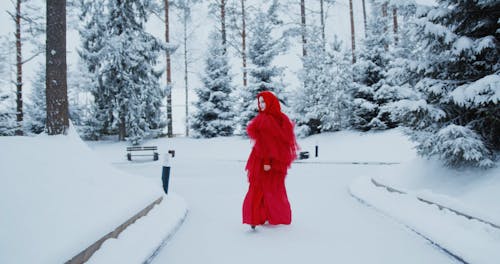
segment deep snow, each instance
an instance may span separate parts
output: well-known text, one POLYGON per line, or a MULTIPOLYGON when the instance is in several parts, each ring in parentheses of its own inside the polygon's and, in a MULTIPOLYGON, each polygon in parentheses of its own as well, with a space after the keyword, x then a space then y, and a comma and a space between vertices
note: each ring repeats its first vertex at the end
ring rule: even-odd
MULTIPOLYGON (((157 145, 162 156, 171 148, 177 152, 171 163, 172 169, 170 188, 171 195, 145 217, 126 229, 118 239, 108 240, 92 259, 90 263, 137 263, 149 256, 166 237, 165 245, 153 261, 159 263, 232 263, 277 262, 300 263, 456 263, 454 259, 408 228, 409 227, 451 248, 455 253, 481 263, 495 260, 495 245, 500 244, 500 236, 490 228, 420 204, 410 197, 396 197, 380 188, 357 188, 359 192, 374 208, 361 203, 350 195, 357 182, 374 178, 414 194, 424 195, 442 202, 452 199, 454 207, 469 208, 475 212, 486 212, 496 221, 494 202, 499 197, 494 187, 500 185, 496 169, 485 172, 468 171, 463 175, 434 163, 417 158, 411 142, 398 129, 377 133, 342 132, 319 135, 299 140, 302 150, 314 153, 314 146, 318 144, 320 157, 295 162, 289 172, 287 184, 293 215, 292 226, 261 226, 254 232, 241 223, 241 204, 248 187, 244 167, 252 143, 239 137, 207 139, 173 138, 147 141, 143 145, 157 145), (171 236, 185 214, 187 205, 190 213, 176 234, 171 236), (462 235, 450 246, 450 232, 462 235), (425 221, 438 215, 440 220, 425 221), (483 244, 482 248, 472 246, 483 244)), ((0 263, 56 263, 64 262, 161 195, 161 161, 153 162, 150 157, 138 158, 131 162, 125 159, 125 142, 81 142, 73 132, 68 136, 0 137, 1 161, 0 210, 7 213, 0 221, 0 263), (52 160, 61 160, 56 168, 52 160)))
MULTIPOLYGON (((104 162, 71 130, 68 136, 0 137, 0 213, 0 263, 63 263, 68 260, 117 227, 162 195, 163 191, 160 185, 149 179, 125 173, 104 162)), ((117 155, 124 157, 124 147, 117 155)), ((179 219, 180 215, 171 215, 179 219)), ((182 204, 175 204, 183 209, 182 204)))

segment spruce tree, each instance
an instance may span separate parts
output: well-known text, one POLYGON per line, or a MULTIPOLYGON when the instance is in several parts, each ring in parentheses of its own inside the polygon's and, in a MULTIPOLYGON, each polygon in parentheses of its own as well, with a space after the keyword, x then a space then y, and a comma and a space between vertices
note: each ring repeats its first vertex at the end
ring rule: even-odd
POLYGON ((356 85, 352 92, 354 106, 352 124, 354 128, 362 130, 379 129, 384 129, 395 126, 391 123, 388 123, 389 117, 379 115, 379 109, 380 105, 386 103, 390 99, 385 97, 387 95, 377 91, 383 86, 388 65, 391 60, 389 49, 391 42, 390 34, 388 34, 389 26, 389 21, 388 16, 383 16, 382 10, 385 3, 375 0, 372 4, 372 15, 369 20, 367 30, 367 37, 364 42, 364 46, 359 54, 359 58, 355 66, 355 79, 356 85))
POLYGON ((349 59, 341 49, 341 44, 336 38, 332 46, 331 51, 327 51, 321 38, 319 28, 309 34, 308 39, 309 41, 306 46, 307 56, 303 57, 303 70, 299 73, 299 77, 304 85, 300 87, 296 94, 293 106, 295 118, 299 129, 299 134, 305 136, 322 132, 338 130, 346 127, 348 123, 347 114, 350 105, 347 92, 352 85, 352 76, 350 63, 349 59))
POLYGON ((45 69, 44 65, 40 65, 36 73, 35 78, 33 82, 32 91, 29 98, 30 98, 29 103, 25 103, 26 112, 25 129, 27 134, 39 134, 44 132, 46 124, 46 106, 45 83, 45 69))
POLYGON ((164 45, 152 35, 145 32, 144 25, 147 19, 148 11, 152 3, 150 0, 133 1, 129 0, 107 0, 105 9, 101 5, 90 2, 86 3, 89 8, 85 17, 87 21, 84 33, 84 40, 81 55, 87 64, 90 72, 96 74, 95 82, 92 86, 92 93, 94 97, 94 106, 92 110, 96 125, 105 132, 118 133, 120 141, 127 139, 137 145, 145 136, 157 136, 166 124, 162 119, 161 105, 166 92, 160 87, 159 82, 160 73, 156 72, 154 68, 161 51, 165 49, 164 45))
POLYGON ((105 4, 105 0, 80 0, 81 11, 80 18, 82 24, 79 31, 81 39, 81 45, 78 51, 80 59, 81 70, 79 74, 86 80, 84 89, 91 93, 93 100, 91 104, 86 106, 86 111, 82 112, 83 118, 83 125, 80 129, 84 138, 92 140, 97 140, 104 135, 112 134, 116 129, 116 123, 113 114, 113 95, 110 87, 104 86, 103 76, 100 68, 102 64, 101 58, 107 41, 107 28, 106 30, 107 15, 104 11, 105 4))
POLYGON ((431 157, 435 156, 451 167, 471 166, 482 167, 491 167, 498 154, 500 147, 500 29, 499 18, 500 2, 493 0, 477 1, 467 0, 463 1, 443 0, 435 7, 430 7, 420 13, 415 22, 415 33, 423 47, 414 70, 417 76, 409 81, 416 82, 416 87, 422 94, 420 100, 401 102, 402 116, 406 116, 412 126, 416 131, 412 136, 418 142, 417 150, 424 156, 431 157))
POLYGON ((278 2, 274 1, 266 12, 261 10, 257 11, 249 26, 249 46, 248 57, 250 61, 249 70, 249 83, 247 87, 242 87, 240 91, 239 120, 243 133, 246 133, 246 127, 249 121, 257 115, 257 110, 256 97, 259 92, 266 91, 274 92, 282 102, 286 102, 283 91, 284 84, 277 79, 282 75, 283 69, 272 64, 274 58, 286 49, 286 40, 282 37, 275 37, 273 30, 281 23, 277 17, 278 2))
POLYGON ((0 89, 0 136, 13 136, 17 127, 15 116, 15 106, 14 101, 15 103, 14 93, 6 90, 0 89))
POLYGON ((196 137, 203 137, 207 138, 219 136, 229 136, 233 134, 234 126, 234 101, 232 98, 233 87, 232 86, 232 79, 230 73, 230 67, 227 54, 222 43, 221 33, 217 32, 212 32, 205 66, 204 74, 202 77, 203 86, 195 90, 199 100, 194 105, 196 110, 191 119, 190 123, 196 137))

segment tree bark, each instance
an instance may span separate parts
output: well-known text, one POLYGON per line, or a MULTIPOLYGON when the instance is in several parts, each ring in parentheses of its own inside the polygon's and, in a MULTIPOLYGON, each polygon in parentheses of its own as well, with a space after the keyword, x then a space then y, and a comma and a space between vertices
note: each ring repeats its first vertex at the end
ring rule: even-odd
POLYGON ((305 4, 305 0, 301 0, 301 31, 302 35, 303 53, 304 58, 307 55, 306 46, 307 41, 306 36, 306 23, 305 4))
POLYGON ((53 0, 47 1, 46 10, 47 23, 46 27, 46 94, 47 116, 47 131, 49 135, 66 134, 69 126, 68 111, 67 84, 66 42, 66 0, 53 0))
POLYGON ((399 44, 398 43, 398 24, 397 13, 397 9, 395 6, 393 9, 393 23, 394 37, 395 45, 399 44))
MULTIPOLYGON (((172 103, 171 80, 171 64, 170 47, 168 47, 166 51, 166 65, 167 97, 167 135, 170 139, 173 135, 172 112, 172 103)), ((167 44, 170 44, 169 39, 169 0, 164 0, 165 8, 165 40, 167 44)))
POLYGON ((242 54, 243 74, 243 86, 246 87, 247 85, 247 72, 246 43, 246 24, 245 5, 245 0, 241 0, 242 20, 242 54))
POLYGON ((183 25, 184 43, 184 73, 185 95, 185 134, 187 138, 189 135, 189 117, 188 90, 188 59, 187 38, 187 32, 188 16, 187 9, 185 6, 184 9, 183 25))
POLYGON ((367 25, 366 10, 365 0, 362 0, 363 16, 364 22, 364 26, 365 38, 367 38, 367 25))
POLYGON ((17 0, 16 7, 16 13, 15 17, 16 31, 15 35, 16 41, 16 64, 17 68, 16 89, 16 106, 17 104, 16 113, 16 122, 17 120, 15 135, 23 135, 23 109, 22 90, 23 86, 22 75, 22 52, 21 29, 21 0, 17 0))
POLYGON ((326 47, 326 43, 325 28, 325 24, 324 7, 324 0, 320 0, 320 15, 321 29, 322 39, 323 49, 327 48, 326 47))
MULTIPOLYGON (((387 20, 388 12, 387 14, 388 3, 386 2, 384 2, 382 6, 382 13, 384 20, 384 31, 386 35, 388 31, 387 24, 387 20)), ((386 42, 384 45, 384 50, 387 51, 388 49, 388 45, 386 42)))
POLYGON ((226 32, 225 13, 225 9, 226 5, 225 0, 221 0, 220 8, 221 14, 221 27, 222 41, 224 53, 228 52, 227 51, 227 44, 226 46, 227 41, 226 32))
POLYGON ((349 0, 350 13, 351 31, 351 38, 352 56, 352 62, 353 64, 356 62, 355 51, 355 29, 354 22, 353 9, 353 5, 352 0, 349 0))

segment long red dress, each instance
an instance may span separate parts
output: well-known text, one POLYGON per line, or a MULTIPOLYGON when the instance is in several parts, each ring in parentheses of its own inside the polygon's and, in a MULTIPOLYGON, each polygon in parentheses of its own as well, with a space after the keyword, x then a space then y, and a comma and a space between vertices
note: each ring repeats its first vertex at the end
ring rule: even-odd
POLYGON ((255 142, 245 168, 248 172, 249 188, 243 204, 243 223, 254 226, 263 224, 267 221, 274 225, 291 223, 291 210, 286 191, 285 184, 285 179, 288 169, 293 161, 296 157, 296 151, 298 147, 293 130, 293 124, 285 114, 281 112, 279 101, 273 93, 267 91, 259 93, 258 98, 260 97, 264 99, 266 106, 264 110, 259 107, 259 113, 248 125, 247 130, 249 137, 255 142), (270 171, 264 171, 264 165, 271 165, 270 171))

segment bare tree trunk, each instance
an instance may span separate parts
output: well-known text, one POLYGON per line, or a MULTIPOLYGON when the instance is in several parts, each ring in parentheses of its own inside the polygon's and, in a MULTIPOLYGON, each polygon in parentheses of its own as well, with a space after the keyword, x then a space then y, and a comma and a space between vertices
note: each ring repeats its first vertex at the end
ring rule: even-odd
POLYGON ((349 0, 350 13, 351 31, 351 37, 352 55, 352 63, 354 63, 356 62, 355 51, 355 29, 354 22, 353 9, 353 5, 352 0, 349 0))
POLYGON ((365 0, 362 0, 363 16, 364 22, 364 26, 365 38, 367 38, 367 24, 366 13, 366 9, 365 0))
POLYGON ((66 134, 69 124, 68 113, 67 80, 66 47, 66 0, 52 0, 46 2, 46 15, 47 19, 46 40, 46 94, 47 116, 47 129, 49 135, 66 134))
MULTIPOLYGON (((388 30, 387 25, 387 20, 388 12, 387 14, 388 3, 386 2, 384 2, 382 6, 382 13, 384 20, 384 31, 386 35, 388 30)), ((389 50, 388 49, 388 44, 386 43, 385 42, 384 47, 385 51, 389 50)))
POLYGON ((14 135, 23 135, 23 111, 22 88, 23 84, 22 77, 22 53, 21 30, 21 0, 17 0, 16 7, 16 13, 15 17, 16 31, 15 35, 16 41, 16 56, 17 76, 16 85, 17 91, 16 93, 17 97, 16 101, 17 107, 16 112, 17 128, 14 135))
POLYGON ((320 0, 320 13, 321 31, 322 35, 323 49, 327 48, 326 47, 326 43, 325 28, 325 24, 324 7, 324 0, 320 0))
POLYGON ((395 6, 393 9, 393 23, 394 37, 395 45, 399 44, 398 43, 398 24, 397 13, 397 9, 395 6))
POLYGON ((125 141, 126 135, 126 121, 125 114, 123 113, 120 114, 119 133, 119 141, 125 141))
POLYGON ((225 9, 226 5, 225 0, 221 0, 220 8, 221 14, 221 27, 222 41, 224 53, 228 52, 227 51, 227 44, 226 46, 227 41, 226 32, 225 13, 225 9))
MULTIPOLYGON (((172 103, 171 80, 171 65, 170 50, 169 46, 166 51, 166 67, 167 89, 167 136, 171 138, 173 136, 172 113, 172 103)), ((169 39, 169 0, 164 0, 165 10, 165 40, 167 44, 170 44, 169 39)))
POLYGON ((305 0, 301 0, 301 27, 303 50, 303 56, 306 56, 307 52, 306 51, 306 42, 307 44, 306 35, 306 23, 305 4, 305 0))
POLYGON ((242 50, 243 78, 243 86, 246 87, 247 85, 247 75, 246 46, 246 22, 245 7, 245 3, 244 5, 245 0, 241 0, 242 20, 242 50))
POLYGON ((189 135, 189 114, 188 93, 188 59, 187 38, 187 33, 188 15, 186 7, 185 6, 184 13, 183 29, 184 37, 184 73, 185 95, 185 127, 185 134, 187 138, 189 135))

